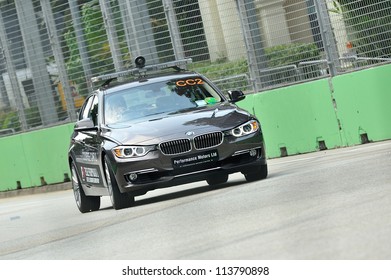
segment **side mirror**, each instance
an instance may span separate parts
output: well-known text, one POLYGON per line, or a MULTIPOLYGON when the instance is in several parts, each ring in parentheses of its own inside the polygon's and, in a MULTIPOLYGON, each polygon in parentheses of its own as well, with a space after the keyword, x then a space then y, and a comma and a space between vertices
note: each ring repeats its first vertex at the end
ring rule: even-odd
POLYGON ((75 126, 75 130, 78 131, 91 130, 95 130, 97 129, 92 120, 88 118, 84 119, 83 119, 76 122, 75 126))
POLYGON ((245 99, 245 96, 243 92, 239 90, 234 90, 232 91, 228 91, 228 95, 230 100, 230 102, 234 103, 242 100, 245 99))

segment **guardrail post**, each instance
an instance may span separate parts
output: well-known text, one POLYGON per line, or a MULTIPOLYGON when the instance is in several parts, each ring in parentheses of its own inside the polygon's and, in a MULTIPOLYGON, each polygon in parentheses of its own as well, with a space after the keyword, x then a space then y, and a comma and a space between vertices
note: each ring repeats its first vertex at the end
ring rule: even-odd
POLYGON ((117 32, 114 23, 114 19, 111 7, 111 1, 101 0, 99 0, 99 2, 102 12, 104 24, 106 28, 106 32, 108 39, 114 65, 116 71, 118 72, 124 70, 123 62, 121 54, 118 40, 117 36, 117 32))
POLYGON ((92 85, 90 81, 92 74, 90 63, 88 55, 88 51, 81 21, 80 11, 77 5, 77 1, 71 0, 68 1, 71 15, 75 34, 75 37, 79 51, 79 53, 84 74, 86 78, 85 81, 89 90, 91 91, 93 90, 92 85))
POLYGON ((255 8, 254 0, 236 0, 237 8, 239 15, 240 20, 247 51, 248 61, 250 76, 253 86, 254 91, 257 92, 262 88, 262 84, 266 83, 267 79, 260 74, 260 69, 267 69, 267 63, 265 59, 264 51, 263 46, 261 39, 260 29, 258 24, 256 7, 255 8))
POLYGON ((69 80, 68 77, 65 66, 65 62, 63 54, 61 48, 53 15, 51 7, 49 0, 41 0, 41 4, 43 15, 51 44, 52 49, 55 59, 58 72, 62 85, 67 106, 67 112, 68 116, 71 121, 76 121, 76 113, 69 80))
POLYGON ((14 65, 8 43, 5 27, 3 22, 3 18, 0 12, 0 48, 3 53, 5 62, 6 69, 8 73, 9 78, 13 94, 15 98, 15 107, 16 107, 22 131, 27 130, 28 128, 22 100, 18 81, 14 65))
POLYGON ((59 120, 53 95, 53 92, 44 53, 41 41, 41 38, 36 17, 32 0, 15 0, 15 4, 23 40, 26 60, 29 68, 30 68, 35 93, 36 93, 38 106, 43 126, 55 123, 59 120))
POLYGON ((128 48, 132 50, 131 56, 134 58, 141 55, 146 58, 148 65, 156 64, 159 63, 158 51, 157 50, 152 27, 150 21, 148 8, 146 0, 131 1, 125 0, 118 0, 119 5, 121 7, 121 15, 123 23, 126 27, 124 30, 125 32, 128 48))
POLYGON ((315 9, 318 16, 318 20, 323 46, 330 71, 330 74, 332 77, 337 75, 337 66, 339 69, 339 57, 334 35, 332 30, 331 23, 327 6, 324 0, 315 0, 314 3, 315 9))
POLYGON ((183 45, 177 19, 172 1, 173 0, 162 0, 167 21, 169 32, 171 39, 172 44, 175 57, 176 61, 177 60, 185 58, 183 45))

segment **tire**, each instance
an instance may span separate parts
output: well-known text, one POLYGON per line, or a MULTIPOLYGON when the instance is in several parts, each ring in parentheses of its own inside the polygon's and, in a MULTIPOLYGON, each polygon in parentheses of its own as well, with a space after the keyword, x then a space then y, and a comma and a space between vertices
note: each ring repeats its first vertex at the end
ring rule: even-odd
POLYGON ((246 173, 244 173, 245 179, 246 177, 247 182, 251 182, 261 180, 266 178, 268 174, 268 170, 267 165, 261 165, 253 171, 246 173))
POLYGON ((111 165, 106 155, 104 159, 104 164, 106 179, 108 190, 112 205, 115 210, 117 210, 130 207, 134 204, 134 196, 128 193, 121 193, 118 187, 118 185, 112 170, 111 165))
POLYGON ((77 207, 81 213, 85 213, 99 210, 100 206, 100 197, 98 196, 86 196, 83 189, 78 175, 76 169, 74 162, 71 163, 71 167, 72 187, 77 207))
POLYGON ((219 174, 221 175, 216 175, 212 177, 210 177, 206 180, 209 186, 213 186, 225 183, 228 181, 228 174, 219 174))

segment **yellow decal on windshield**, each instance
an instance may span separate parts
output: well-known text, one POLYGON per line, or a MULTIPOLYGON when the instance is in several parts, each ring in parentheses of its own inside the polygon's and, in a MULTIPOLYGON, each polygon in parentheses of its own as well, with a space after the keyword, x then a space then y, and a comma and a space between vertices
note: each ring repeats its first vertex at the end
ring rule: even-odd
POLYGON ((199 78, 196 78, 194 79, 178 80, 176 83, 177 86, 179 87, 192 86, 197 85, 204 84, 204 82, 203 80, 199 78))

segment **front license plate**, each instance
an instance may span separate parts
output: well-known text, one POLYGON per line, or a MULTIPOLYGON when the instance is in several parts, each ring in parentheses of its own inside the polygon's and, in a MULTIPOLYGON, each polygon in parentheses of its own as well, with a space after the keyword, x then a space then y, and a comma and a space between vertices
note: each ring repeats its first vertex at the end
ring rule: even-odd
POLYGON ((211 162, 218 161, 219 158, 217 150, 211 150, 213 151, 208 151, 200 153, 189 155, 188 155, 181 157, 174 158, 172 159, 172 163, 174 168, 179 168, 193 166, 198 164, 207 163, 211 162))

